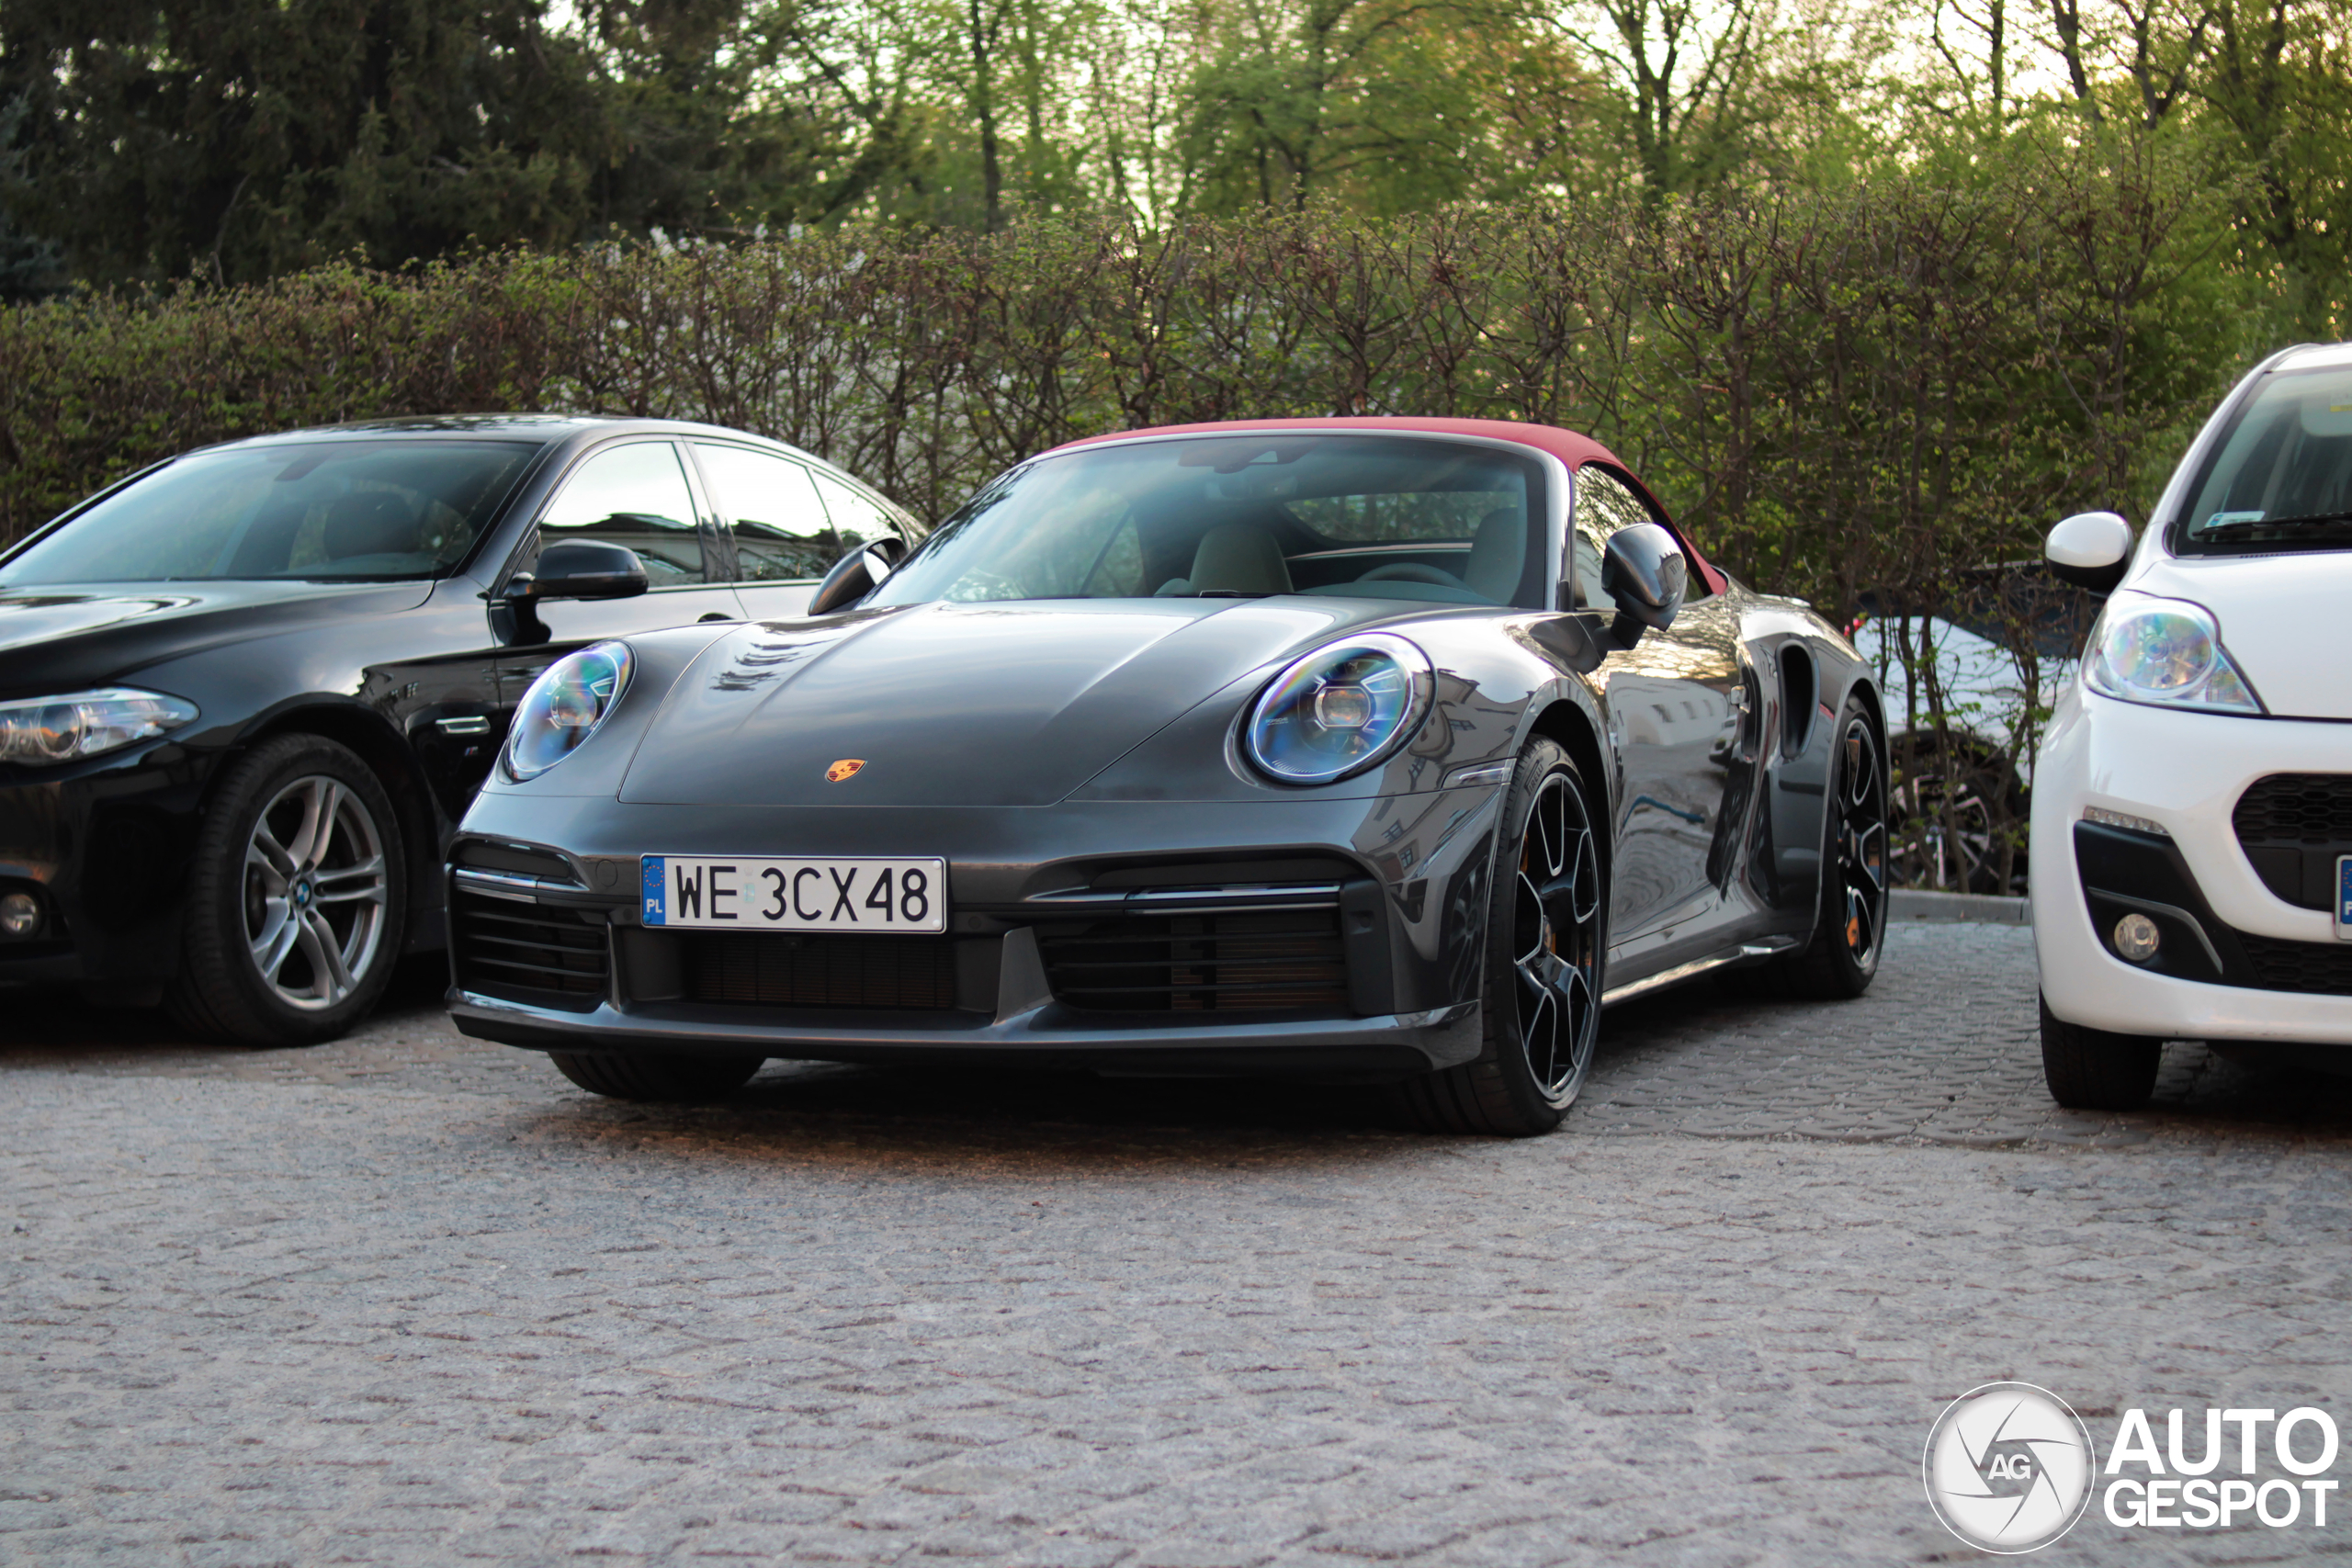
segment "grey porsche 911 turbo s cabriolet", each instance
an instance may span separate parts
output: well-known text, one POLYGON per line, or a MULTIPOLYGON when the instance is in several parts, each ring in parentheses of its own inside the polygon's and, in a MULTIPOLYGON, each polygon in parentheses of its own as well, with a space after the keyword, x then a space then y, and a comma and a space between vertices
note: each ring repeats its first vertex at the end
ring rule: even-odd
POLYGON ((1505 422, 1337 418, 1172 427, 1093 439, 1047 452, 995 479, 902 560, 879 547, 845 556, 798 618, 658 631, 582 649, 549 668, 520 705, 498 767, 451 848, 452 1013, 465 1033, 546 1052, 574 1084, 623 1099, 724 1094, 773 1058, 1075 1066, 1128 1075, 1271 1074, 1388 1082, 1431 1129, 1526 1135, 1555 1127, 1589 1076, 1603 1005, 1726 965, 1769 966, 1781 988, 1824 998, 1860 995, 1878 966, 1886 910, 1884 719, 1863 662, 1803 603, 1752 592, 1704 561, 1628 468, 1583 435, 1505 422))

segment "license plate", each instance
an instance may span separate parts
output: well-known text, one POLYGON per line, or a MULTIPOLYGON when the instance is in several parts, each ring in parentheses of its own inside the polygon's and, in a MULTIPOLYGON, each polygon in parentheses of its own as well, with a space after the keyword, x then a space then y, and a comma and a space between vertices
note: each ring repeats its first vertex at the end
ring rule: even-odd
POLYGON ((2338 856, 2336 863, 2336 886, 2335 933, 2339 940, 2352 940, 2352 855, 2338 856))
POLYGON ((743 931, 938 933, 946 931, 945 868, 944 859, 709 857, 642 856, 642 922, 649 927, 743 931))

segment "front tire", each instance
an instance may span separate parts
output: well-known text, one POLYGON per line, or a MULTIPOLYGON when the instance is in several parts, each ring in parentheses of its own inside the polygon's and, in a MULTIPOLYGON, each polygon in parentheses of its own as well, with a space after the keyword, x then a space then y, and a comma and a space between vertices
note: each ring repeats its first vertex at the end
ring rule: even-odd
POLYGON ((1557 1127, 1587 1080, 1597 1044, 1607 897, 1604 863, 1589 792, 1564 749, 1547 739, 1537 739, 1520 757, 1501 818, 1506 834, 1488 902, 1480 997, 1486 1040, 1477 1059, 1408 1081, 1398 1090, 1408 1115, 1429 1132, 1530 1137, 1557 1127))
POLYGON ((2065 1109, 2128 1111, 2143 1107, 2151 1096, 2161 1062, 2162 1041, 2098 1030, 2060 1021, 2050 1010, 2045 997, 2040 998, 2040 1032, 2046 1085, 2054 1100, 2065 1109))
POLYGON ((603 1097, 639 1102, 694 1103, 720 1099, 741 1088, 759 1071, 766 1058, 755 1055, 648 1055, 549 1053, 554 1066, 572 1084, 603 1097))
POLYGON ((338 1038, 373 1009, 389 982, 405 934, 407 865, 398 818, 381 783, 355 752, 323 737, 288 734, 265 742, 231 762, 204 817, 193 859, 180 967, 164 998, 174 1021, 197 1033, 261 1046, 303 1046, 338 1038))

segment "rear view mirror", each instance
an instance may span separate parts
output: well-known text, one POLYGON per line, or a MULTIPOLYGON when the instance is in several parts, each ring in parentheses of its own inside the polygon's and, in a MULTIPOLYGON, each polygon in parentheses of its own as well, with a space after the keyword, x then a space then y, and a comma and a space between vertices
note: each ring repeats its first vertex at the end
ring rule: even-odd
POLYGON ((1663 630, 1672 626, 1687 592, 1687 562, 1678 541, 1667 528, 1654 522, 1624 527, 1610 536, 1605 546, 1600 581, 1602 589, 1618 611, 1611 637, 1621 647, 1631 648, 1644 630, 1663 630))
POLYGON ((547 546, 539 554, 534 573, 519 573, 508 581, 507 598, 526 604, 553 600, 606 600, 638 596, 649 591, 649 578, 641 560, 632 549, 604 540, 565 540, 547 546))
POLYGON ((904 542, 894 536, 885 536, 850 549, 833 566, 816 590, 803 613, 810 616, 830 614, 855 604, 889 575, 908 552, 904 542))
POLYGON ((2051 532, 2045 543, 2045 558, 2053 575, 2065 581, 2101 594, 2109 592, 2122 581, 2134 538, 2132 527, 2122 516, 2111 512, 2094 512, 2073 515, 2060 522, 2051 532))

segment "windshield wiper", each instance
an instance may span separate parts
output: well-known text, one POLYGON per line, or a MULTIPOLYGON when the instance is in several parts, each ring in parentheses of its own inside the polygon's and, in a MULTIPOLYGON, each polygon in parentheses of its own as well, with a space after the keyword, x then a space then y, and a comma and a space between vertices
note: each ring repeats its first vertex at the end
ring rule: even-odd
POLYGON ((2191 530, 2191 536, 2198 539, 2239 538, 2250 536, 2259 530, 2312 525, 2352 524, 2352 512, 2329 513, 2233 522, 2191 530))

